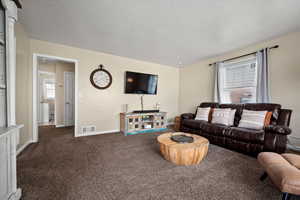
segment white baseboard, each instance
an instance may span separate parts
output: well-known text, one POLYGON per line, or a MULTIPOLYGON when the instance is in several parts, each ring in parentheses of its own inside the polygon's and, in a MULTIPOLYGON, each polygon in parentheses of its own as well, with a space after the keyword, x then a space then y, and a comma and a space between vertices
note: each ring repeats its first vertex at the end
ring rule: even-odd
POLYGON ((120 132, 120 130, 108 130, 110 131, 106 131, 96 132, 98 131, 94 132, 86 133, 83 135, 84 134, 75 135, 75 137, 79 137, 90 136, 97 135, 106 134, 120 132))
POLYGON ((8 199, 9 200, 20 200, 22 195, 22 190, 19 188, 17 188, 16 192, 10 195, 8 199))
POLYGON ((17 149, 16 154, 18 155, 28 146, 33 143, 35 142, 31 140, 30 140, 28 141, 19 148, 17 149))
POLYGON ((64 124, 59 124, 61 125, 55 125, 56 128, 66 127, 65 126, 64 124))
POLYGON ((300 139, 299 137, 289 136, 288 138, 288 142, 287 147, 288 149, 300 152, 300 139))

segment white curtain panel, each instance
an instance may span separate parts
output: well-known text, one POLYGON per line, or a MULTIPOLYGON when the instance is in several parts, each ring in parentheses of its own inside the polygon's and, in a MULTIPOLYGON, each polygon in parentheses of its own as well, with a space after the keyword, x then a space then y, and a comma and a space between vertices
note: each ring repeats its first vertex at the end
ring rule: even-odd
POLYGON ((221 62, 217 62, 214 67, 215 69, 215 77, 214 92, 214 102, 221 102, 220 95, 220 90, 221 84, 220 86, 221 81, 220 72, 220 68, 222 67, 223 63, 221 62))
POLYGON ((269 75, 268 56, 268 48, 266 48, 262 50, 257 52, 257 76, 257 103, 268 103, 271 101, 270 96, 270 92, 269 75))

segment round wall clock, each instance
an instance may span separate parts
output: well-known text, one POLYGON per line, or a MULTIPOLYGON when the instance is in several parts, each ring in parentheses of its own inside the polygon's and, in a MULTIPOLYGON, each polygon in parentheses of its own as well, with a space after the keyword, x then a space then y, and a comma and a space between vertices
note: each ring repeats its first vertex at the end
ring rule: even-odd
POLYGON ((91 74, 90 77, 91 84, 96 88, 99 89, 105 89, 109 87, 112 83, 112 77, 110 73, 107 70, 103 69, 103 65, 99 65, 99 68, 94 70, 91 74))

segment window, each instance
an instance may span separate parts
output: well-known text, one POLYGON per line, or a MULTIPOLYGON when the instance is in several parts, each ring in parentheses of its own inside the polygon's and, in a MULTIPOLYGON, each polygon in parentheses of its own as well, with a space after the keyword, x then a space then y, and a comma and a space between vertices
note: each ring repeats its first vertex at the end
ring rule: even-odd
POLYGON ((220 97, 221 103, 256 103, 257 74, 257 62, 256 57, 237 62, 224 63, 221 67, 219 73, 220 71, 220 97))
POLYGON ((54 80, 45 80, 44 85, 44 93, 45 99, 54 99, 55 97, 55 84, 54 80))

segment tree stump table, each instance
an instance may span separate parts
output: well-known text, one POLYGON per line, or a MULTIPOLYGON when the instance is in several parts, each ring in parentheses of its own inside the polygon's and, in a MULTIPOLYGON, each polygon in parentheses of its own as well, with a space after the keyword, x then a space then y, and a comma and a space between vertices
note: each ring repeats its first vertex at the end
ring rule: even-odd
POLYGON ((177 165, 183 165, 187 166, 190 165, 199 164, 207 154, 208 150, 209 142, 206 138, 196 135, 187 133, 179 132, 175 132, 177 133, 167 133, 160 135, 157 139, 160 145, 160 150, 165 159, 177 165), (184 135, 188 136, 193 137, 194 141, 191 143, 178 143, 172 140, 170 137, 174 135, 184 135))

